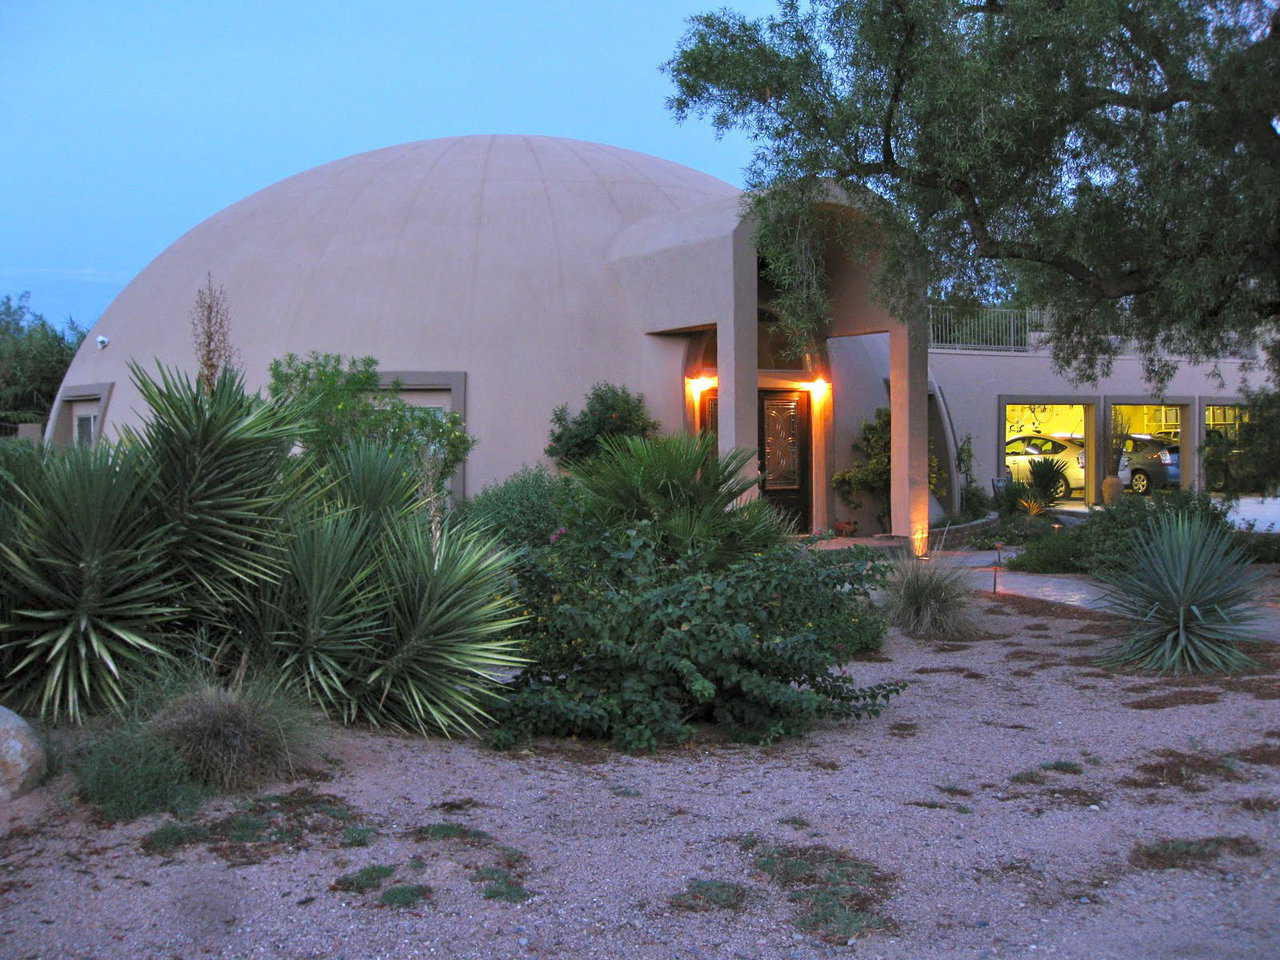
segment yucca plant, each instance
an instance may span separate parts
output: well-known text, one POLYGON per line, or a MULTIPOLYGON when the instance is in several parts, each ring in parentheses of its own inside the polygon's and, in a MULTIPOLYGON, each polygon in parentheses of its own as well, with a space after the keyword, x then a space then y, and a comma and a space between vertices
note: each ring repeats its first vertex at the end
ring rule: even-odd
POLYGON ((358 679, 386 635, 385 596, 377 575, 380 552, 367 523, 357 514, 347 512, 295 519, 288 542, 285 572, 278 584, 264 589, 254 627, 268 649, 281 686, 300 694, 336 718, 348 723, 356 714, 358 679))
POLYGON ((1237 672, 1258 666, 1236 646, 1260 639, 1252 629, 1261 575, 1250 568, 1247 556, 1229 531, 1195 514, 1177 513, 1156 517, 1132 534, 1132 565, 1123 570, 1104 574, 1106 606, 1131 622, 1129 636, 1099 659, 1103 665, 1169 673, 1237 672))
POLYGON ((894 559, 884 587, 884 608, 890 623, 902 630, 906 635, 917 639, 958 640, 972 639, 979 631, 972 614, 972 588, 965 568, 948 564, 937 559, 918 559, 907 552, 894 559))
POLYGON ((744 499, 757 483, 744 469, 756 454, 741 448, 721 457, 712 434, 678 434, 647 438, 626 436, 602 440, 598 456, 575 465, 572 471, 581 486, 583 508, 588 517, 604 526, 650 520, 668 547, 677 554, 698 551, 713 565, 722 565, 747 554, 761 552, 782 542, 793 527, 763 499, 744 499))
POLYGON ((414 448, 392 445, 362 438, 356 438, 324 452, 324 468, 331 482, 326 491, 327 498, 338 505, 353 510, 370 525, 372 535, 376 536, 385 524, 409 512, 419 505, 422 465, 418 451, 414 448))
POLYGON ((290 452, 302 430, 298 412, 284 402, 265 401, 247 391, 240 373, 225 368, 210 388, 196 383, 184 374, 161 366, 155 379, 136 364, 129 365, 134 381, 150 411, 140 431, 125 430, 126 440, 139 447, 145 457, 154 522, 169 529, 167 558, 184 590, 183 601, 206 622, 228 618, 233 610, 247 608, 255 591, 279 578, 285 560, 280 528, 287 507, 296 506, 302 494, 294 487, 303 475, 290 460, 290 452))
POLYGON ((388 631, 376 640, 360 668, 356 715, 371 724, 420 733, 470 731, 490 716, 485 708, 501 700, 500 683, 502 676, 523 664, 512 628, 524 621, 510 592, 512 556, 494 536, 447 524, 435 531, 420 518, 411 517, 389 528, 383 547, 382 574, 387 595, 388 631))
POLYGON ((11 533, 0 545, 0 566, 4 566, 10 610, 2 628, 9 665, 2 681, 3 699, 22 711, 39 714, 43 719, 80 721, 85 711, 122 705, 125 674, 145 675, 166 657, 164 630, 179 614, 164 558, 169 544, 169 528, 155 523, 148 506, 151 479, 138 452, 105 444, 92 448, 78 446, 43 458, 40 469, 9 488, 18 501, 11 533))

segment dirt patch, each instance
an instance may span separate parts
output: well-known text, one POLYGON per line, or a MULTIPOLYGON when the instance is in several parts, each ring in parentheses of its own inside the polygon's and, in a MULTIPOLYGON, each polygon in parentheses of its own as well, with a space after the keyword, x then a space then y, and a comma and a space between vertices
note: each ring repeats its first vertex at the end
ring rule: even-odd
POLYGON ((1099 805, 1106 799, 1103 794, 1085 789, 1074 787, 1055 787, 1043 791, 1042 795, 1044 799, 1076 806, 1086 807, 1099 805))
POLYGON ((1254 813, 1271 813, 1280 811, 1280 798, 1265 796, 1254 796, 1241 799, 1237 804, 1238 808, 1254 813))
POLYGON ((1246 763, 1255 765, 1280 766, 1280 746, 1267 743, 1261 743, 1246 749, 1232 752, 1231 756, 1246 763))
POLYGON ((1114 623, 1116 619, 1115 615, 1072 605, 1012 594, 1001 593, 993 597, 989 591, 975 591, 975 595, 991 602, 993 609, 999 609, 1006 615, 1019 615, 1037 620, 1078 621, 1105 623, 1114 623))
POLYGON ((1241 857, 1259 856, 1261 848, 1253 838, 1245 836, 1215 836, 1195 839, 1168 839, 1146 844, 1135 845, 1130 854, 1130 863, 1139 869, 1159 870, 1166 869, 1192 869, 1212 863, 1224 854, 1241 857))
POLYGON ((1130 709, 1141 710, 1156 710, 1167 709, 1190 705, 1205 705, 1217 703, 1220 699, 1220 694, 1212 690, 1182 690, 1148 698, 1126 702, 1121 705, 1130 709))
POLYGON ((940 667, 923 667, 912 671, 917 674, 951 674, 960 676, 966 679, 972 679, 977 680, 986 679, 986 675, 963 667, 955 666, 944 666, 940 667))
POLYGON ((899 738, 910 738, 916 736, 918 729, 918 725, 910 722, 899 722, 890 725, 889 730, 892 735, 899 738))
POLYGON ((1250 694, 1254 699, 1263 700, 1280 700, 1280 680, 1260 677, 1232 679, 1224 679, 1220 681, 1220 686, 1227 691, 1250 694))
POLYGON ((1136 766, 1136 775, 1119 780, 1119 785, 1146 789, 1174 787, 1190 793, 1204 792, 1209 789, 1204 781, 1211 780, 1238 782, 1246 779, 1241 773, 1218 757, 1202 754, 1191 754, 1171 749, 1156 751, 1157 759, 1136 766))

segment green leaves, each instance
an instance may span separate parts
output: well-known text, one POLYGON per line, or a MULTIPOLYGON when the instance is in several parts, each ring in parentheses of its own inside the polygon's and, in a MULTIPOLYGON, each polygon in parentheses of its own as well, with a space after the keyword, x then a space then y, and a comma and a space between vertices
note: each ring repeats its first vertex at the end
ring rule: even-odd
POLYGON ((149 499, 155 524, 167 530, 166 556, 185 592, 184 604, 216 619, 248 606, 251 592, 278 579, 284 566, 279 530, 287 505, 297 503, 299 490, 291 489, 285 479, 298 476, 290 471, 289 452, 303 431, 296 412, 280 402, 265 402, 246 391, 240 373, 225 369, 208 391, 193 383, 187 376, 160 366, 157 379, 131 363, 132 378, 151 411, 140 432, 126 431, 125 442, 139 448, 149 477, 149 499))
POLYGON ((1107 606, 1132 622, 1129 637, 1099 660, 1103 665, 1135 668, 1163 673, 1237 672, 1257 666, 1236 646, 1261 639, 1250 626, 1257 616, 1254 607, 1262 574, 1249 568, 1244 549, 1235 543, 1229 531, 1199 515, 1174 513, 1156 517, 1132 536, 1133 567, 1105 576, 1107 606))
POLYGON ((626 750, 643 750, 689 738, 692 722, 717 722, 745 739, 769 740, 802 732, 820 717, 871 715, 899 688, 893 684, 864 688, 832 669, 852 653, 878 644, 885 626, 870 605, 867 592, 881 574, 868 555, 858 551, 825 553, 785 544, 714 567, 699 550, 671 560, 660 525, 643 520, 630 527, 599 528, 586 523, 574 524, 555 544, 537 550, 522 573, 521 596, 532 616, 524 631, 531 662, 514 682, 510 702, 500 709, 496 742, 509 743, 523 736, 541 734, 607 737, 626 750))
POLYGON ((149 508, 151 478, 138 451, 104 446, 95 448, 77 447, 44 457, 39 470, 6 482, 17 501, 10 534, 0 545, 0 560, 9 609, 2 625, 6 671, 0 682, 5 700, 49 720, 80 721, 85 712, 123 705, 125 675, 151 672, 169 655, 164 630, 180 613, 164 556, 171 535, 165 525, 156 525, 149 508))
POLYGON ((659 424, 649 416, 643 395, 633 394, 626 388, 602 382, 594 385, 587 395, 584 408, 571 418, 566 404, 558 407, 552 413, 552 427, 546 452, 559 466, 566 467, 595 456, 606 439, 625 436, 650 437, 658 430, 659 424))
POLYGON ((743 470, 756 454, 740 449, 721 457, 717 451, 714 436, 677 434, 650 438, 620 437, 603 440, 600 455, 575 465, 572 472, 582 491, 582 512, 592 523, 607 527, 649 521, 665 554, 673 558, 694 551, 715 567, 740 557, 776 546, 791 532, 791 526, 763 499, 743 500, 755 486, 755 478, 743 470))
POLYGON ((911 317, 925 288, 949 298, 1000 301, 1012 296, 1052 309, 1054 359, 1083 380, 1098 375, 1129 339, 1143 352, 1148 379, 1167 380, 1176 356, 1215 357, 1257 342, 1256 334, 1274 328, 1280 241, 1280 151, 1276 150, 1274 78, 1280 70, 1280 21, 1253 0, 1208 4, 1192 0, 1145 4, 1084 0, 1067 5, 1015 0, 992 5, 880 0, 784 0, 773 15, 751 19, 727 9, 696 16, 665 67, 676 87, 668 104, 678 119, 704 116, 717 130, 742 129, 757 145, 748 175, 758 252, 779 295, 771 305, 797 353, 822 345, 830 313, 832 249, 871 270, 879 298, 898 317, 911 317), (839 192, 847 206, 837 217, 817 210, 839 192))

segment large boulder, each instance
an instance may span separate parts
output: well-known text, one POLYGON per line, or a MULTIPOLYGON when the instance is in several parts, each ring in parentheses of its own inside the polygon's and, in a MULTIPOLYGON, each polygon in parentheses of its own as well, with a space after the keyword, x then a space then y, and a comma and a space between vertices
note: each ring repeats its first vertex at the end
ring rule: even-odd
POLYGON ((15 713, 0 705, 0 804, 27 792, 36 786, 46 772, 46 754, 40 739, 30 725, 15 713))

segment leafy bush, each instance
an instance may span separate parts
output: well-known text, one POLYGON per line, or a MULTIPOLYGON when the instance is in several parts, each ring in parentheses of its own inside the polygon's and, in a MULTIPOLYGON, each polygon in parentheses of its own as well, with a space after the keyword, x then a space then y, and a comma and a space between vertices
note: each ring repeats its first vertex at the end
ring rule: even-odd
POLYGON ((602 440, 618 436, 650 437, 656 433, 660 425, 650 417, 642 394, 633 394, 626 388, 602 382, 594 385, 587 395, 583 409, 571 418, 566 404, 558 407, 552 412, 552 427, 546 452, 558 465, 565 466, 588 459, 598 452, 602 440))
POLYGON ((509 547, 539 546, 547 544, 557 529, 563 526, 574 499, 574 487, 571 478, 554 474, 543 465, 525 467, 502 482, 488 487, 468 500, 461 512, 467 522, 493 531, 509 547))
POLYGON ((680 434, 652 438, 622 437, 602 441, 599 456, 576 465, 573 472, 581 490, 582 512, 591 524, 606 527, 648 522, 659 549, 671 560, 696 549, 710 565, 719 565, 778 545, 793 528, 764 498, 742 499, 756 486, 756 479, 742 469, 756 456, 751 450, 737 450, 722 457, 718 454, 714 435, 706 433, 695 435, 680 434))
POLYGON ((81 796, 110 820, 128 820, 154 812, 168 811, 178 815, 188 815, 194 812, 208 794, 193 778, 190 770, 176 749, 143 723, 131 722, 100 737, 71 766, 78 781, 81 796))
POLYGON ((1030 540, 1021 552, 1009 559, 1007 566, 1010 570, 1033 573, 1074 573, 1083 572, 1085 559, 1083 542, 1079 527, 1064 529, 1057 533, 1030 540))
POLYGON ((1156 492, 1150 497, 1125 496, 1102 510, 1092 510, 1082 525, 1071 533, 1080 541, 1080 568, 1096 576, 1132 566, 1135 561, 1132 551, 1132 532, 1157 519, 1177 515, 1188 515, 1200 518, 1207 527, 1228 533, 1233 529, 1228 518, 1229 506, 1205 494, 1176 489, 1156 492))
POLYGON ((1037 458, 1029 461, 1028 466, 1030 486, 1041 502, 1047 506, 1067 496, 1071 489, 1067 474, 1066 463, 1060 459, 1050 458, 1037 458))
POLYGON ((311 727, 307 713, 277 692, 274 687, 260 681, 247 683, 233 689, 201 682, 175 692, 149 722, 149 729, 176 752, 195 781, 216 791, 238 790, 292 773, 310 739, 311 727))
POLYGON ((955 518, 959 522, 966 522, 981 519, 987 516, 993 508, 993 499, 982 487, 974 483, 970 482, 963 487, 961 493, 961 505, 960 514, 955 518))
POLYGON ((1261 575, 1248 569, 1246 556, 1227 531, 1202 514, 1178 513, 1158 516, 1133 535, 1131 548, 1135 561, 1131 569, 1107 575, 1107 607, 1131 621, 1130 635, 1101 659, 1102 664, 1168 673, 1233 672, 1257 666, 1236 645, 1261 639, 1250 629, 1261 575))
POLYGON ((643 750, 689 738, 694 720, 716 722, 749 739, 767 741, 806 730, 818 717, 874 715, 899 686, 888 684, 861 689, 831 669, 850 653, 878 645, 885 626, 868 601, 868 587, 880 576, 868 552, 853 551, 836 558, 789 544, 742 558, 721 569, 710 568, 696 553, 669 560, 663 533, 647 520, 625 528, 603 529, 582 523, 536 554, 536 564, 524 583, 523 598, 533 613, 525 645, 533 661, 514 681, 511 699, 497 713, 502 726, 494 739, 502 745, 528 735, 577 735, 609 739, 626 750, 643 750))
MULTIPOLYGON (((861 496, 872 497, 876 518, 882 530, 887 530, 890 508, 892 427, 890 409, 882 407, 877 409, 874 418, 863 422, 859 439, 852 447, 854 462, 849 468, 832 475, 832 487, 843 502, 853 510, 861 509, 864 505, 861 496)), ((950 476, 933 452, 934 445, 930 437, 929 470, 929 491, 943 503, 949 500, 950 476)))
POLYGON ((968 580, 967 569, 935 560, 921 561, 907 553, 895 559, 885 584, 885 609, 890 623, 902 630, 908 636, 919 639, 948 640, 972 639, 979 631, 972 613, 972 587, 968 580))
POLYGON ((280 577, 283 559, 280 530, 286 508, 297 496, 285 482, 290 470, 290 451, 302 427, 291 409, 279 402, 267 403, 247 391, 241 374, 226 368, 208 390, 183 374, 160 366, 157 380, 132 363, 132 377, 150 411, 140 431, 126 430, 126 438, 142 452, 154 527, 167 531, 166 560, 181 588, 180 602, 207 622, 225 622, 234 612, 250 607, 253 592, 280 577))
POLYGON ((94 448, 77 446, 44 457, 40 467, 9 488, 17 506, 10 535, 0 542, 0 563, 9 613, 3 628, 10 665, 0 680, 0 700, 49 722, 64 719, 80 722, 84 712, 123 704, 123 680, 150 673, 168 655, 165 632, 179 613, 165 561, 169 529, 156 524, 149 507, 150 479, 136 451, 102 445, 94 448))
POLYGON ((1280 563, 1280 533, 1272 532, 1259 532, 1251 530, 1237 531, 1236 539, 1243 547, 1247 555, 1256 563, 1280 563))
POLYGON ((270 397, 290 403, 304 415, 308 430, 304 445, 324 457, 355 439, 367 440, 391 448, 412 451, 418 467, 419 482, 424 494, 439 495, 448 479, 475 445, 459 414, 412 406, 398 395, 402 385, 396 382, 383 386, 374 356, 344 358, 340 355, 311 352, 305 359, 291 353, 270 363, 270 397))

